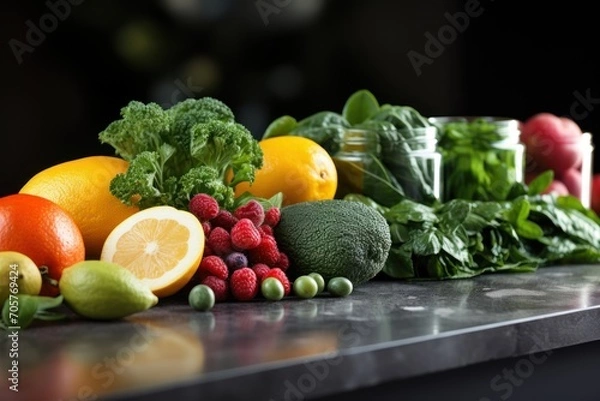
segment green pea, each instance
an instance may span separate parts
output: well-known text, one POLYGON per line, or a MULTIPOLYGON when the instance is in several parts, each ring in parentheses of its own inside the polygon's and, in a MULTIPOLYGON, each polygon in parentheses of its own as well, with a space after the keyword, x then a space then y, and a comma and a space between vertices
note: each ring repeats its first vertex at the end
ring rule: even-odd
POLYGON ((215 295, 213 290, 209 286, 202 284, 200 284, 193 287, 188 295, 188 301, 191 307, 199 311, 207 311, 212 309, 215 303, 215 295))
POLYGON ((261 287, 261 292, 264 297, 269 300, 276 301, 281 300, 284 296, 285 290, 283 285, 280 280, 274 277, 268 277, 263 280, 261 287))
POLYGON ((314 278, 307 275, 303 275, 296 278, 293 284, 293 288, 294 292, 298 297, 307 299, 312 298, 317 294, 318 290, 318 285, 314 278))
POLYGON ((351 294, 353 290, 353 286, 352 282, 348 279, 344 277, 334 277, 328 281, 327 285, 327 289, 330 294, 337 297, 343 297, 347 296, 351 294))
POLYGON ((323 292, 325 288, 325 282, 323 277, 321 274, 314 272, 312 274, 311 272, 308 276, 313 278, 316 282, 318 286, 318 289, 317 294, 319 294, 323 292))

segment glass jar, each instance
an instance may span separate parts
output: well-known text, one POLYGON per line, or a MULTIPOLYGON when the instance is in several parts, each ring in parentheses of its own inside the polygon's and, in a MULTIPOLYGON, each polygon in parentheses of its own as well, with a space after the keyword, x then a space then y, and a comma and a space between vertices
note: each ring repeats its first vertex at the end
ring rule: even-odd
POLYGON ((348 194, 364 194, 369 191, 369 183, 367 177, 371 174, 375 174, 376 160, 380 158, 380 148, 379 139, 376 132, 372 131, 357 129, 348 129, 343 134, 339 149, 333 156, 333 160, 336 166, 338 177, 338 183, 336 193, 336 198, 342 198, 348 194))
POLYGON ((347 129, 343 134, 339 150, 333 157, 338 173, 338 190, 335 197, 342 197, 350 193, 359 193, 367 196, 384 206, 391 206, 405 198, 424 203, 430 203, 441 199, 442 177, 441 156, 437 151, 437 130, 434 126, 407 130, 379 132, 360 129, 347 129))
POLYGON ((584 207, 589 208, 591 207, 592 191, 593 165, 593 157, 594 147, 591 133, 587 132, 582 134, 580 142, 580 148, 582 155, 582 159, 581 166, 578 168, 581 175, 581 190, 579 196, 580 201, 584 207))
MULTIPOLYGON (((594 147, 592 141, 592 135, 586 132, 579 136, 566 138, 559 142, 555 142, 554 145, 561 148, 565 154, 577 155, 574 160, 574 165, 567 168, 563 165, 561 169, 554 169, 554 184, 545 192, 553 192, 559 195, 571 195, 579 199, 584 207, 589 208, 591 205, 591 184, 593 172, 593 153, 594 147)), ((536 176, 538 172, 543 172, 543 169, 538 167, 534 160, 527 165, 527 174, 532 178, 536 176)))
POLYGON ((523 183, 525 176, 525 147, 520 141, 519 120, 497 117, 475 117, 433 117, 429 120, 439 127, 439 140, 438 145, 443 156, 444 189, 443 194, 444 199, 448 200, 457 198, 470 200, 493 201, 500 201, 507 198, 513 185, 517 183, 523 183))

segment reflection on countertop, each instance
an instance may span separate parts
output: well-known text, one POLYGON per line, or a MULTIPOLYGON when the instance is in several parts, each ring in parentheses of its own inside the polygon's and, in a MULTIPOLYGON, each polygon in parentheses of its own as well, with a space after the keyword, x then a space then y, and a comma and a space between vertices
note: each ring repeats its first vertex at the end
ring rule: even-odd
MULTIPOLYGON (((473 337, 469 334, 527 323, 528 330, 548 330, 543 324, 545 319, 565 316, 564 324, 572 326, 591 324, 591 317, 583 313, 594 313, 597 321, 600 299, 600 266, 562 266, 542 269, 532 274, 496 274, 465 280, 437 282, 403 282, 380 279, 361 285, 347 298, 318 297, 310 300, 288 299, 277 302, 259 301, 217 304, 211 312, 196 312, 189 307, 185 295, 162 299, 157 307, 119 321, 101 322, 83 320, 73 316, 66 322, 37 324, 19 333, 19 395, 4 386, 0 390, 1 400, 54 400, 127 399, 126 395, 145 394, 168 394, 176 389, 206 389, 206 395, 220 391, 232 398, 252 392, 262 392, 264 399, 281 399, 290 388, 284 378, 313 377, 314 389, 310 393, 339 391, 349 388, 343 377, 354 380, 360 373, 368 383, 375 383, 390 374, 367 368, 373 364, 401 367, 405 376, 411 372, 407 366, 413 347, 418 347, 438 358, 451 358, 453 354, 444 352, 444 341, 434 348, 427 346, 433 341, 452 338, 454 348, 462 341, 495 341, 494 344, 478 344, 494 355, 477 355, 472 358, 501 357, 503 352, 515 352, 517 331, 502 331, 501 335, 473 337), (280 381, 254 383, 267 374, 280 381), (232 378, 247 378, 236 388, 231 387, 232 378), (328 373, 321 381, 317 373, 306 376, 311 371, 328 373)), ((3 356, 2 371, 7 372, 9 362, 3 356)), ((6 350, 9 340, 5 335, 0 342, 6 350)), ((561 320, 556 320, 551 324, 561 326, 561 320)))

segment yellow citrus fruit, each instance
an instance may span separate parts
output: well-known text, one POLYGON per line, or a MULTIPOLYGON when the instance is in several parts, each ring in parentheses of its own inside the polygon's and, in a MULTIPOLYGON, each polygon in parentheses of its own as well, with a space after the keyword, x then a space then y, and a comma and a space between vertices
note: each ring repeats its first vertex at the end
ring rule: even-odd
POLYGON ((155 206, 140 211, 124 220, 108 235, 102 250, 100 260, 118 264, 128 269, 146 284, 157 297, 165 297, 174 294, 185 286, 191 279, 199 266, 204 250, 204 233, 201 223, 192 213, 169 206, 155 206))
POLYGON ((90 156, 61 163, 42 170, 35 175, 23 186, 19 192, 43 197, 52 201, 70 214, 75 221, 80 230, 84 240, 86 251, 86 258, 95 259, 99 257, 104 242, 107 236, 119 223, 139 210, 137 207, 127 206, 111 194, 109 189, 110 181, 119 173, 125 172, 128 166, 127 162, 120 158, 108 156, 90 156))
POLYGON ((0 251, 0 305, 3 305, 10 294, 19 294, 38 295, 42 287, 42 276, 40 271, 34 261, 26 255, 22 253, 13 251, 0 251))
POLYGON ((334 162, 326 150, 313 140, 304 137, 287 135, 265 139, 258 142, 263 152, 263 167, 257 171, 255 179, 252 184, 245 182, 236 186, 235 194, 238 196, 247 191, 255 196, 269 198, 280 192, 283 194, 283 206, 306 201, 333 199, 337 186, 337 173, 334 162))

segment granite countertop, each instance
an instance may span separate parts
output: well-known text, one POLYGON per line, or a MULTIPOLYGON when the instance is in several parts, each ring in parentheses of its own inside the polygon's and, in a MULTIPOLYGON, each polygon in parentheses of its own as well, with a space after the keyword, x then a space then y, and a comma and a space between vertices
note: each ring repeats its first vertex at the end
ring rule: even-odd
POLYGON ((5 384, 0 390, 1 400, 153 400, 241 399, 264 400, 311 399, 404 378, 409 378, 497 359, 532 354, 600 339, 600 265, 545 267, 535 273, 486 275, 468 280, 433 282, 407 282, 375 280, 358 287, 351 296, 344 298, 319 297, 310 300, 288 299, 277 302, 262 301, 217 304, 211 312, 193 312, 184 296, 163 299, 157 307, 116 322, 96 322, 73 318, 66 322, 38 324, 18 333, 18 358, 7 357, 15 339, 3 335, 3 374, 14 360, 18 360, 19 394, 11 392, 5 384))

